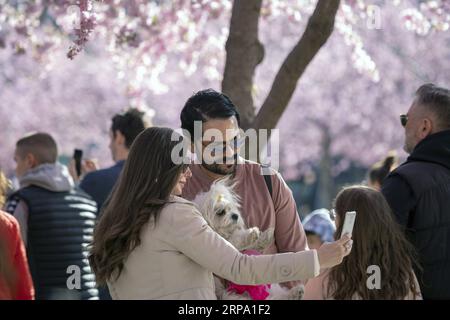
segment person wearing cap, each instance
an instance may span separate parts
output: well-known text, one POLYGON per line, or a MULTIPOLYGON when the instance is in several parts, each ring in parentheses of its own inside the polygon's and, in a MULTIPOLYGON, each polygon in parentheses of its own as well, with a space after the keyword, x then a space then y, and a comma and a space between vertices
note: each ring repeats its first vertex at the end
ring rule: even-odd
POLYGON ((318 249, 323 243, 328 242, 334 242, 334 234, 336 230, 335 223, 331 219, 330 212, 326 209, 319 209, 314 211, 305 217, 303 221, 303 226, 307 237, 308 247, 311 249, 318 249))

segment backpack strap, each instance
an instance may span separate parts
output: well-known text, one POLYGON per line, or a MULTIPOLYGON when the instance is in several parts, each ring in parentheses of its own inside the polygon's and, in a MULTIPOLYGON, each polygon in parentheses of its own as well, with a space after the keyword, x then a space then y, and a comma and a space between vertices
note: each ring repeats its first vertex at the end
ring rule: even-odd
POLYGON ((262 163, 261 167, 261 171, 263 175, 267 188, 272 199, 273 190, 272 185, 271 175, 265 174, 263 169, 266 169, 271 168, 267 165, 263 165, 262 163))

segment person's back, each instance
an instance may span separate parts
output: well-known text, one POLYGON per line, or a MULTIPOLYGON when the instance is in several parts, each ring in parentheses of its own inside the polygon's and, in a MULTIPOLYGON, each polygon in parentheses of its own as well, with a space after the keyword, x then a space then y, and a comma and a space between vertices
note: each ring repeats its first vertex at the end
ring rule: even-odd
MULTIPOLYGON (((403 220, 400 212, 397 216, 405 227, 405 231, 408 238, 418 250, 420 257, 420 261, 423 266, 423 273, 418 273, 419 279, 425 299, 450 299, 450 259, 450 149, 446 149, 443 145, 450 145, 450 131, 431 136, 415 149, 408 161, 391 174, 390 179, 401 179, 411 191, 415 200, 407 219, 403 220), (426 161, 428 156, 436 155, 436 162, 426 161), (442 139, 442 145, 437 141, 442 139), (443 158, 438 158, 439 152, 443 158), (437 148, 433 151, 434 144, 437 148)), ((389 179, 383 191, 387 194, 388 199, 392 199, 396 194, 389 191, 390 185, 389 179)))
POLYGON ((95 278, 89 267, 86 257, 89 244, 92 238, 97 210, 95 202, 84 192, 75 188, 68 172, 67 168, 56 162, 56 157, 42 161, 38 149, 42 145, 56 151, 56 145, 51 137, 45 134, 36 134, 19 140, 16 151, 17 170, 21 188, 8 197, 7 210, 16 217, 21 225, 22 236, 26 245, 31 274, 35 285, 36 299, 94 299, 98 297, 98 291, 95 287, 95 278), (74 278, 69 282, 71 274, 74 278), (75 287, 68 288, 69 284, 75 287))
POLYGON ((406 135, 405 149, 410 155, 405 163, 400 166, 387 177, 383 185, 382 191, 389 203, 398 222, 402 225, 409 240, 417 249, 423 272, 416 270, 424 299, 450 299, 450 243, 450 95, 450 91, 433 85, 424 85, 417 92, 417 97, 407 115, 403 116, 406 135))
MULTIPOLYGON (((20 228, 16 219, 9 214, 0 210, 0 300, 10 300, 14 299, 21 300, 30 300, 34 299, 34 288, 30 272, 26 255, 26 251, 20 233, 20 228)), ((2 208, 6 199, 5 197, 9 188, 9 182, 0 169, 0 208, 2 208)))
POLYGON ((304 299, 309 300, 333 299, 340 300, 360 299, 369 300, 375 299, 388 300, 421 299, 420 288, 413 270, 416 255, 414 250, 393 218, 388 204, 381 193, 372 188, 361 186, 344 188, 338 195, 335 201, 336 239, 341 237, 345 216, 347 211, 356 211, 356 218, 352 234, 352 238, 354 242, 352 252, 344 259, 343 263, 328 270, 323 270, 319 277, 309 280, 306 285, 304 299))
POLYGON ((34 291, 33 284, 29 270, 24 246, 20 236, 19 226, 16 220, 10 215, 0 210, 0 300, 30 300, 34 299, 34 291))
POLYGON ((102 207, 111 192, 119 177, 123 167, 125 161, 123 160, 117 162, 114 166, 104 169, 93 171, 87 174, 80 183, 79 187, 93 198, 96 202, 99 209, 99 214, 102 207))

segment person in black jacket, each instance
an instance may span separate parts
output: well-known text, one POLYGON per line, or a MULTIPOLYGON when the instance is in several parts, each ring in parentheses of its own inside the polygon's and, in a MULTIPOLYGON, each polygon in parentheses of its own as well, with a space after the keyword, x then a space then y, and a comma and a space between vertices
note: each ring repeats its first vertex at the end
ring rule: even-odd
POLYGON ((401 121, 405 129, 405 151, 410 154, 407 160, 387 177, 382 186, 382 191, 393 211, 398 222, 403 226, 408 237, 418 251, 420 267, 415 269, 424 299, 450 299, 450 90, 427 83, 418 89, 415 100, 407 114, 401 116, 401 121))
POLYGON ((67 168, 57 162, 57 145, 53 138, 45 133, 36 133, 24 137, 17 142, 15 154, 16 168, 16 175, 19 179, 20 189, 9 196, 6 206, 6 210, 15 216, 19 223, 23 239, 25 243, 31 274, 35 289, 35 297, 40 300, 61 299, 98 299, 95 277, 90 268, 87 258, 88 246, 92 240, 97 211, 96 203, 90 196, 75 187, 67 168))

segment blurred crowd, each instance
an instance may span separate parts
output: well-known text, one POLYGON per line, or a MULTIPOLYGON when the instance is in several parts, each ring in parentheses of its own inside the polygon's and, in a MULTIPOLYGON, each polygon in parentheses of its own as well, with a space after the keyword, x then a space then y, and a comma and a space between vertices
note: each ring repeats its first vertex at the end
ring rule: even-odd
MULTIPOLYGON (((343 187, 329 207, 313 211, 301 221, 291 191, 279 172, 269 168, 272 174, 264 176, 262 165, 238 157, 237 136, 223 141, 199 141, 203 147, 213 146, 222 150, 224 159, 234 159, 234 163, 175 164, 169 159, 175 148, 173 129, 149 127, 142 112, 132 108, 111 118, 109 145, 115 165, 101 170, 95 161, 75 157, 67 167, 58 162, 58 149, 56 140, 46 132, 31 133, 17 140, 14 156, 19 187, 14 189, 11 183, 0 171, 0 252, 0 299, 213 299, 215 287, 212 274, 229 281, 251 286, 267 283, 281 283, 286 290, 304 284, 304 299, 450 299, 450 211, 450 90, 427 83, 418 89, 407 113, 400 116, 399 129, 405 132, 405 150, 410 156, 402 164, 393 152, 369 169, 365 183, 343 187), (228 246, 226 241, 215 233, 192 202, 199 193, 208 191, 212 184, 224 177, 232 177, 245 224, 262 230, 274 229, 274 242, 258 256, 249 256, 228 246), (349 235, 341 234, 345 217, 350 210, 357 213, 353 232, 349 235), (367 285, 373 265, 379 272, 376 289, 367 285)), ((186 103, 180 115, 181 127, 194 137, 194 121, 201 121, 203 130, 214 129, 223 132, 239 129, 239 113, 230 98, 209 88, 194 94, 186 103)))

